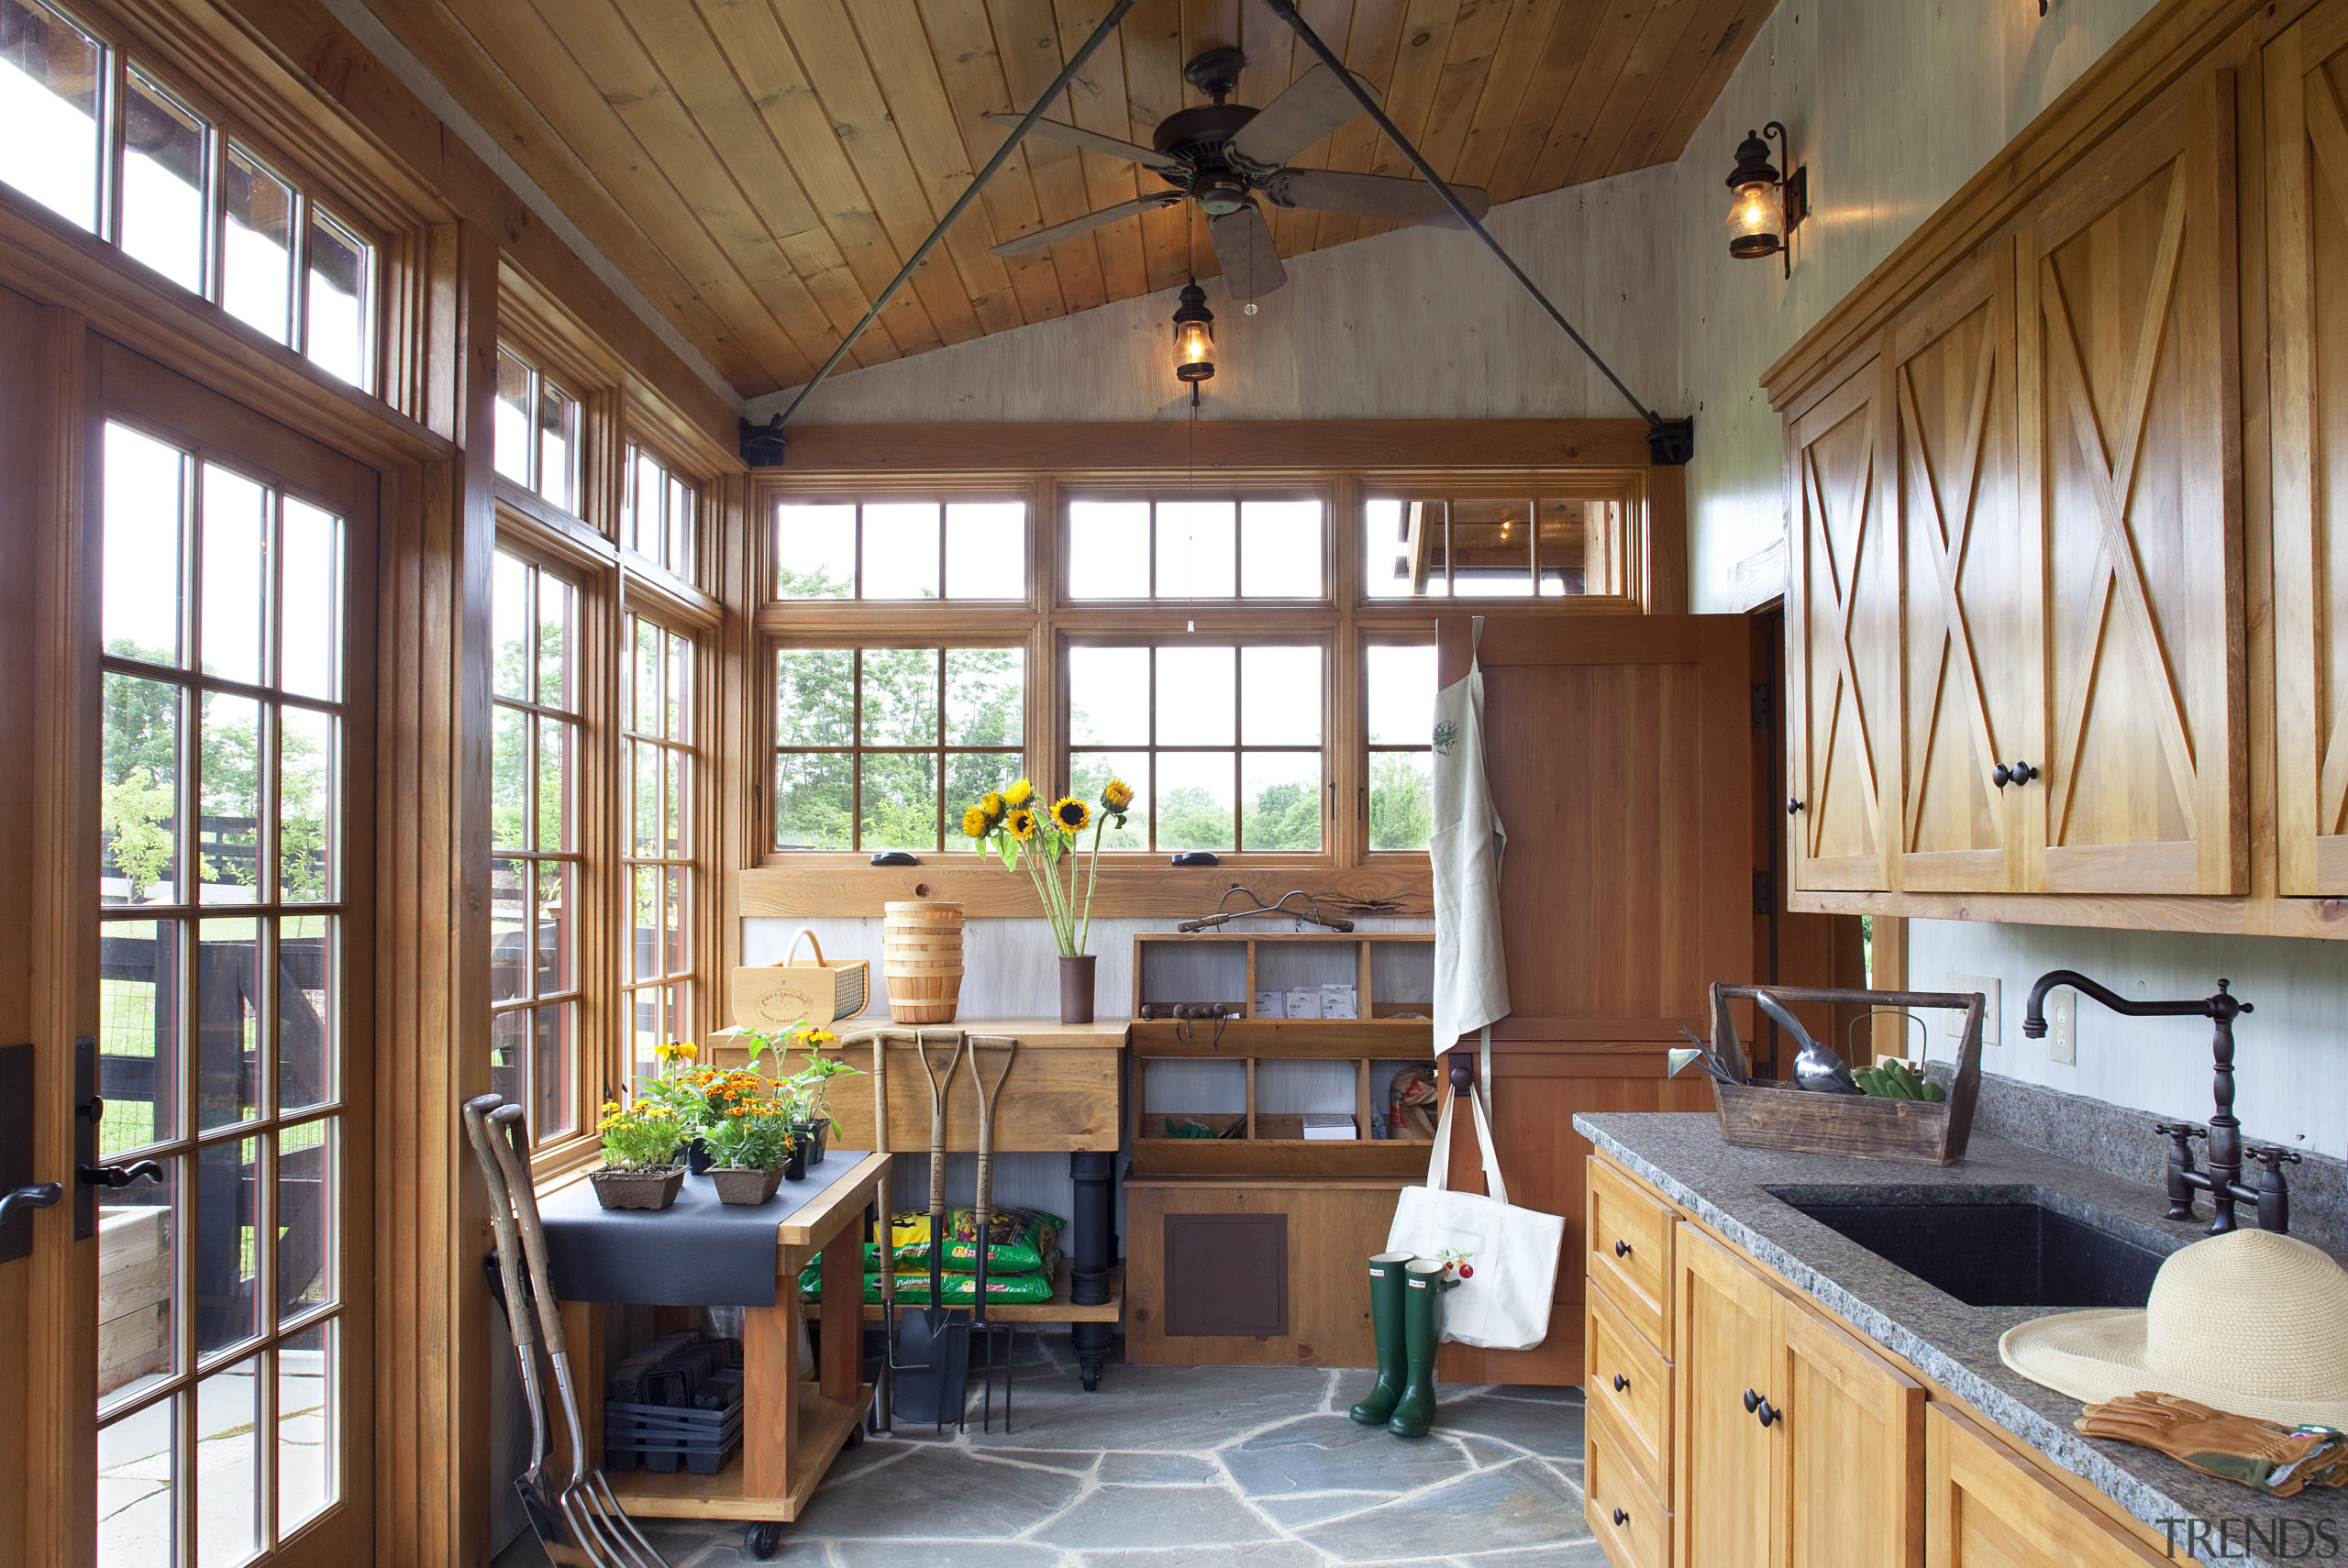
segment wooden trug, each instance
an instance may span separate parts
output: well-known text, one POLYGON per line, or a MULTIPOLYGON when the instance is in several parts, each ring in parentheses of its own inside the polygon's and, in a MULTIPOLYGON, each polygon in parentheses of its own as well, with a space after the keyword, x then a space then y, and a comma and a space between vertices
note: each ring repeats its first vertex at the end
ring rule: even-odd
POLYGON ((1716 1103, 1724 1143, 1733 1145, 1945 1166, 1964 1159, 1980 1082, 1980 1041, 1984 999, 1981 993, 1943 993, 1714 984, 1711 992, 1715 1053, 1724 1060, 1735 1060, 1727 1001, 1751 999, 1765 989, 1783 1002, 1807 1002, 1903 1009, 1963 1009, 1966 1015, 1955 1071, 1944 1103, 1802 1091, 1790 1083, 1716 1087, 1716 1103))

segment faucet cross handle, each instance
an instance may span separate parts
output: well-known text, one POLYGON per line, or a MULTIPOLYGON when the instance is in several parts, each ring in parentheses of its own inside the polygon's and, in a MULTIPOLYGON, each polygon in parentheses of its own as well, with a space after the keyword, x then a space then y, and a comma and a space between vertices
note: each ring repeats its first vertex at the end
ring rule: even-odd
POLYGON ((2303 1162, 2300 1152, 2281 1145, 2245 1151, 2252 1156, 2262 1162, 2270 1169, 2276 1169, 2283 1163, 2297 1164, 2303 1162))
POLYGON ((2155 1133, 2180 1139, 2198 1138, 2206 1140, 2209 1134, 2205 1128, 2191 1123, 2155 1123, 2153 1129, 2155 1133))

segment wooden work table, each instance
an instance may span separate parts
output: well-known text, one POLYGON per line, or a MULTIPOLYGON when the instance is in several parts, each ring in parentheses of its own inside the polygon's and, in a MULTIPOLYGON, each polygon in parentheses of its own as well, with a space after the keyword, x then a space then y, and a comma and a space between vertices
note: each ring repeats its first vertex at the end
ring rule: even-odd
MULTIPOLYGON (((820 1347, 814 1374, 799 1376, 800 1271, 812 1254, 823 1254, 826 1279, 860 1278, 864 1215, 886 1187, 892 1156, 873 1152, 812 1203, 777 1224, 775 1302, 744 1312, 744 1432, 740 1452, 715 1475, 637 1471, 610 1476, 613 1491, 629 1514, 640 1517, 732 1519, 770 1524, 796 1519, 842 1446, 861 1441, 861 1425, 872 1397, 871 1385, 861 1382, 861 1317, 857 1291, 828 1292, 820 1305, 820 1347)), ((562 1306, 586 1441, 593 1463, 601 1464, 604 1377, 604 1309, 600 1303, 567 1301, 562 1306)))

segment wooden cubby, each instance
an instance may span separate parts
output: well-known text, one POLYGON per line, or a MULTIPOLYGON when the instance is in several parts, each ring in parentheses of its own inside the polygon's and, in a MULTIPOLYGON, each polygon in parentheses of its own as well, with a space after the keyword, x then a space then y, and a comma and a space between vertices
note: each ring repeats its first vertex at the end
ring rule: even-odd
POLYGON ((1380 1112, 1394 1068, 1432 1060, 1432 935, 1424 933, 1145 933, 1135 935, 1132 1094, 1133 1173, 1138 1176, 1421 1176, 1427 1164, 1427 1139, 1370 1137, 1372 1111, 1380 1112), (1257 1017, 1257 992, 1324 984, 1353 984, 1361 1018, 1353 1019, 1271 1019, 1257 1017), (1238 1016, 1182 1021, 1142 1018, 1145 1004, 1221 1003, 1238 1016), (1351 1115, 1356 1135, 1352 1140, 1306 1140, 1301 1122, 1308 1111, 1351 1115), (1166 1120, 1196 1121, 1222 1134, 1213 1139, 1169 1136, 1166 1120), (1157 1063, 1191 1069, 1153 1076, 1157 1063))

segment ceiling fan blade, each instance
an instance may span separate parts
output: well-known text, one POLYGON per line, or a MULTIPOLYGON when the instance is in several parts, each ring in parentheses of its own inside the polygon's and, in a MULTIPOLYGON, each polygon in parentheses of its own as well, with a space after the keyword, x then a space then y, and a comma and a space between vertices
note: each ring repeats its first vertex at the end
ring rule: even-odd
MULTIPOLYGON (((1077 127, 1040 118, 1032 128, 1032 134, 1044 136, 1102 153, 1134 161, 1154 170, 1180 168, 1180 161, 1144 147, 1077 127)), ((999 111, 985 116, 991 122, 1006 127, 1016 127, 1024 116, 999 111)))
POLYGON ((1242 209, 1210 220, 1211 239, 1222 268, 1224 280, 1233 297, 1244 302, 1257 299, 1283 286, 1288 278, 1262 212, 1252 201, 1242 209))
MULTIPOLYGON (((1456 229, 1465 226, 1430 184, 1421 181, 1333 171, 1283 169, 1263 178, 1257 185, 1276 205, 1334 212, 1456 229)), ((1490 194, 1479 187, 1452 186, 1463 204, 1479 222, 1490 208, 1490 194)))
POLYGON ((992 248, 991 254, 1002 256, 1022 254, 1129 216, 1180 203, 1185 199, 1180 193, 1169 191, 1153 194, 1124 203, 1027 234, 992 248))
MULTIPOLYGON (((1257 169, 1277 168, 1362 113, 1360 105, 1341 78, 1325 65, 1317 65, 1290 85, 1246 124, 1229 144, 1230 152, 1257 169)), ((1379 97, 1376 89, 1362 82, 1375 102, 1379 97)))

